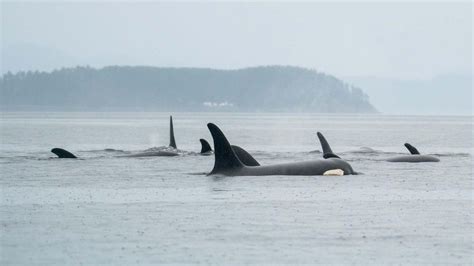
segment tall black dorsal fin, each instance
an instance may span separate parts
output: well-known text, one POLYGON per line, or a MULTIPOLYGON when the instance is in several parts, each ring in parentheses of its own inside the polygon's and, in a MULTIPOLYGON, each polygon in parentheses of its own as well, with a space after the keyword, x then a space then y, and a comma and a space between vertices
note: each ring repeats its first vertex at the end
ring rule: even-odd
POLYGON ((244 165, 249 166, 260 166, 260 164, 254 159, 252 155, 250 155, 247 151, 240 147, 235 145, 231 145, 232 148, 239 159, 244 165))
POLYGON ((60 148, 54 148, 50 151, 59 157, 60 158, 78 158, 75 155, 70 152, 60 148))
POLYGON ((213 138, 214 144, 214 148, 215 162, 214 167, 210 174, 217 174, 224 171, 232 169, 244 167, 242 163, 238 158, 222 131, 215 125, 209 122, 207 125, 210 131, 213 138))
POLYGON ((201 145, 202 146, 200 154, 201 153, 207 153, 212 151, 212 149, 209 143, 204 139, 200 139, 201 145))
POLYGON ((408 143, 405 143, 404 146, 409 150, 411 154, 420 154, 418 150, 415 147, 408 143))
POLYGON ((171 115, 170 117, 170 142, 169 146, 174 148, 177 149, 177 146, 175 140, 173 125, 173 120, 171 115))
POLYGON ((323 151, 323 158, 327 159, 330 158, 340 158, 340 157, 333 153, 333 152, 329 144, 323 135, 319 132, 317 132, 317 135, 321 144, 323 151))

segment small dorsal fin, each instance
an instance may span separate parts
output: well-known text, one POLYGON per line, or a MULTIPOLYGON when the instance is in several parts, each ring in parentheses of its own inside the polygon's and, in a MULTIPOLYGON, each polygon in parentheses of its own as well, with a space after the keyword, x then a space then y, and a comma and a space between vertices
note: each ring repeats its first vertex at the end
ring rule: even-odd
POLYGON ((201 147, 201 153, 200 151, 201 155, 203 153, 211 152, 212 150, 212 149, 209 143, 204 139, 200 139, 201 147))
POLYGON ((317 132, 317 135, 321 144, 323 151, 323 158, 327 159, 330 158, 340 158, 340 157, 333 153, 333 152, 329 144, 323 135, 319 132, 317 132))
POLYGON ((239 159, 244 165, 249 166, 260 166, 260 164, 254 159, 252 155, 250 155, 247 151, 240 147, 235 145, 231 145, 232 148, 239 159))
POLYGON ((415 147, 408 143, 405 143, 404 146, 409 150, 411 154, 420 154, 418 150, 415 147))
POLYGON ((210 174, 216 174, 232 169, 244 167, 242 163, 238 158, 222 131, 214 124, 208 123, 207 125, 213 138, 215 152, 214 150, 215 162, 214 167, 210 174))
POLYGON ((177 149, 177 146, 175 140, 173 125, 173 120, 171 115, 170 117, 170 142, 169 146, 174 148, 177 149))
POLYGON ((75 155, 70 152, 60 148, 54 148, 50 151, 59 157, 60 158, 78 158, 75 155))

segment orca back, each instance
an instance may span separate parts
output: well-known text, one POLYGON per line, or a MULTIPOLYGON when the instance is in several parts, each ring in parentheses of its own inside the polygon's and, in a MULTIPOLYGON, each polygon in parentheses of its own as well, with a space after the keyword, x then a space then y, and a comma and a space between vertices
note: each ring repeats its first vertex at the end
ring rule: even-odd
POLYGON ((75 155, 68 151, 60 148, 54 148, 50 151, 59 157, 60 158, 78 158, 75 155))
POLYGON ((440 159, 430 155, 410 154, 412 155, 405 155, 397 156, 390 158, 387 159, 388 162, 400 162, 413 163, 432 162, 438 162, 441 160, 440 159))
POLYGON ((248 166, 243 163, 236 153, 237 146, 231 146, 221 130, 215 125, 209 122, 208 127, 212 135, 214 142, 215 154, 215 162, 213 170, 208 175, 214 175, 214 174, 230 176, 253 176, 276 175, 321 175, 330 170, 335 170, 339 169, 343 171, 343 174, 356 174, 353 170, 349 163, 339 158, 320 159, 316 160, 299 162, 285 163, 263 166, 248 166))

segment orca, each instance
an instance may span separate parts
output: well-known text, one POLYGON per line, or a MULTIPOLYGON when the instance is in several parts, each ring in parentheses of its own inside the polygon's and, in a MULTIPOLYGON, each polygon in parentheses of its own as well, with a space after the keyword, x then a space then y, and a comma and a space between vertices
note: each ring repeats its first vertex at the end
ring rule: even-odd
MULTIPOLYGON (((223 133, 214 123, 207 124, 213 138, 215 150, 215 161, 213 169, 208 175, 242 176, 255 176, 278 175, 308 175, 312 176, 317 175, 321 175, 330 170, 334 170, 338 169, 342 170, 344 175, 356 174, 349 163, 339 158, 331 157, 327 159, 323 159, 299 162, 278 164, 263 166, 246 166, 239 158, 223 133)), ((325 144, 326 148, 330 146, 326 142, 325 144)))
MULTIPOLYGON (((178 152, 174 134, 173 121, 172 116, 170 116, 170 142, 168 147, 153 148, 134 154, 119 156, 117 157, 142 157, 161 156, 165 157, 178 156, 179 154, 178 152)), ((78 158, 70 152, 60 148, 55 148, 50 151, 55 154, 60 158, 78 158)), ((105 149, 108 150, 113 150, 111 149, 105 149)))
POLYGON ((170 142, 169 147, 173 147, 171 148, 177 149, 177 147, 174 134, 173 121, 172 116, 170 116, 170 142))
POLYGON ((254 159, 252 155, 251 155, 244 149, 239 146, 235 145, 231 145, 231 147, 234 152, 240 161, 246 166, 260 166, 260 165, 257 160, 254 159))
POLYGON ((317 135, 320 141, 323 151, 323 157, 324 159, 335 158, 339 158, 340 160, 340 157, 333 153, 333 152, 329 144, 323 135, 319 132, 317 132, 317 135))
POLYGON ((175 138, 174 133, 173 120, 171 115, 170 117, 170 139, 169 146, 167 147, 152 148, 139 153, 134 154, 130 155, 126 155, 125 157, 145 157, 158 156, 167 157, 178 156, 179 154, 178 152, 175 138))
POLYGON ((203 155, 211 155, 213 151, 209 143, 204 139, 200 139, 201 147, 201 149, 200 154, 203 155))
POLYGON ((439 162, 440 160, 439 158, 429 155, 424 155, 420 154, 418 150, 415 147, 408 143, 405 143, 404 146, 409 150, 410 154, 411 155, 405 155, 392 157, 386 160, 389 162, 407 162, 411 163, 426 162, 439 162))
MULTIPOLYGON (((239 146, 233 145, 231 145, 231 149, 232 148, 236 155, 244 165, 249 166, 258 166, 260 165, 257 160, 254 159, 252 155, 251 155, 244 149, 239 146)), ((211 148, 209 143, 204 139, 200 139, 200 140, 202 147, 200 154, 203 155, 211 155, 213 152, 212 148, 211 148)))
POLYGON ((68 151, 61 148, 54 148, 50 151, 53 153, 59 157, 57 158, 70 158, 77 159, 77 157, 75 155, 68 151))

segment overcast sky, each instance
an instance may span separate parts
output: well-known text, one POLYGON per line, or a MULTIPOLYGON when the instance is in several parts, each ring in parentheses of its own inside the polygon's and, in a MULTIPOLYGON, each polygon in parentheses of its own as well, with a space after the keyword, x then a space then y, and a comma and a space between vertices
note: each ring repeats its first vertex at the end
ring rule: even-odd
POLYGON ((49 70, 63 66, 86 65, 100 67, 106 65, 124 65, 183 66, 221 68, 237 68, 260 65, 294 65, 312 68, 338 76, 368 76, 406 78, 429 78, 441 74, 472 74, 472 4, 428 3, 413 4, 409 3, 382 4, 366 3, 338 3, 334 4, 316 3, 111 3, 89 2, 85 3, 2 3, 2 72, 29 69, 49 70))

